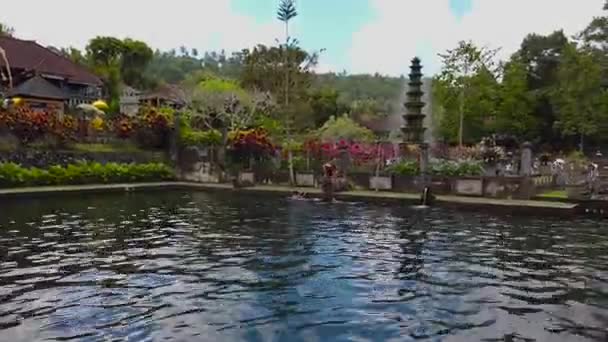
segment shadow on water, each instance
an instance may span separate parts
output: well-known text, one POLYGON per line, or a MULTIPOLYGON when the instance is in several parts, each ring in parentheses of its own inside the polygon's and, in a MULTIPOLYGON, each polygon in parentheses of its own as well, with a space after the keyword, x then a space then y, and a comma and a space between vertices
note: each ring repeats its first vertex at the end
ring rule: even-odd
POLYGON ((71 196, 40 199, 22 199, 0 202, 0 252, 0 340, 23 341, 54 340, 155 340, 340 341, 344 340, 549 341, 605 341, 608 316, 608 224, 583 219, 572 222, 464 213, 432 207, 423 210, 393 206, 372 206, 354 203, 328 203, 189 192, 145 193, 71 196))

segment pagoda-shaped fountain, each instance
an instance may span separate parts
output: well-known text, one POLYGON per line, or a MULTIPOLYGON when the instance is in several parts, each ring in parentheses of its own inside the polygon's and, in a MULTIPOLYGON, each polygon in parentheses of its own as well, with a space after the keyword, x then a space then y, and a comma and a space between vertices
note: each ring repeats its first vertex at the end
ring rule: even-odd
POLYGON ((424 93, 422 90, 422 77, 423 75, 421 71, 422 67, 420 59, 416 57, 411 62, 409 78, 409 89, 406 94, 407 98, 404 107, 406 108, 406 112, 403 116, 405 124, 401 129, 403 133, 403 143, 417 145, 424 143, 424 133, 426 129, 423 125, 425 115, 421 113, 425 103, 421 100, 424 93))
POLYGON ((426 129, 423 124, 425 116, 422 112, 425 104, 422 100, 424 93, 422 90, 422 66, 419 58, 415 57, 411 62, 409 78, 409 89, 406 94, 408 98, 404 104, 406 112, 403 116, 405 125, 401 128, 403 135, 403 140, 402 149, 406 152, 411 145, 417 145, 419 149, 419 162, 423 185, 425 185, 428 166, 429 153, 428 152, 429 148, 428 144, 424 141, 424 134, 426 129))

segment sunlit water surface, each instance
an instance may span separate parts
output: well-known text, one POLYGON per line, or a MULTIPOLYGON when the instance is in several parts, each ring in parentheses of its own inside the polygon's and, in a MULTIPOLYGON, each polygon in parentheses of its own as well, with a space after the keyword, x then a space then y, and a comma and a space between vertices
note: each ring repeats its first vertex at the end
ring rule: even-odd
POLYGON ((36 199, 3 200, 0 204, 0 341, 290 341, 402 341, 419 340, 442 341, 606 341, 608 337, 608 224, 596 221, 500 217, 430 208, 426 210, 341 203, 329 204, 260 197, 240 197, 184 192, 151 192, 146 194, 65 196, 36 199))

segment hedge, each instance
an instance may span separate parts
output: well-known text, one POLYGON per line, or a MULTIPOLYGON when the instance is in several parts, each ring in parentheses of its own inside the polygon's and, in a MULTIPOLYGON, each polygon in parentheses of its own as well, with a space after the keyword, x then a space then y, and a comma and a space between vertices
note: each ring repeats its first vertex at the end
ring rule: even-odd
POLYGON ((0 188, 31 186, 58 185, 95 184, 131 182, 159 181, 174 180, 174 172, 170 167, 162 163, 128 164, 111 163, 103 164, 92 162, 80 162, 66 167, 56 166, 52 166, 47 169, 33 168, 25 168, 17 164, 11 163, 0 163, 0 188))

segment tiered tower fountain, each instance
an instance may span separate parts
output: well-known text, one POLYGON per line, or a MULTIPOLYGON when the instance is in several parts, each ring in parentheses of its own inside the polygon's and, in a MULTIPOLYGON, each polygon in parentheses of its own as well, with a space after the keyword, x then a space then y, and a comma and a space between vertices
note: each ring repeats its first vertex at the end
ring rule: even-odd
POLYGON ((422 90, 422 67, 420 59, 416 57, 411 61, 409 80, 409 89, 406 94, 408 98, 404 104, 406 112, 403 116, 405 124, 402 128, 404 144, 420 144, 424 142, 424 133, 426 129, 423 127, 423 123, 425 115, 421 113, 425 103, 421 100, 424 93, 422 90))
POLYGON ((429 146, 424 140, 424 134, 426 129, 424 126, 424 121, 425 115, 421 112, 425 105, 421 98, 425 94, 422 90, 422 66, 419 58, 415 57, 411 62, 409 78, 409 89, 406 94, 408 100, 403 104, 407 111, 403 116, 405 124, 401 129, 403 133, 403 148, 405 149, 409 145, 418 145, 420 156, 419 161, 420 165, 421 179, 420 185, 423 189, 427 184, 427 174, 429 159, 429 146))

